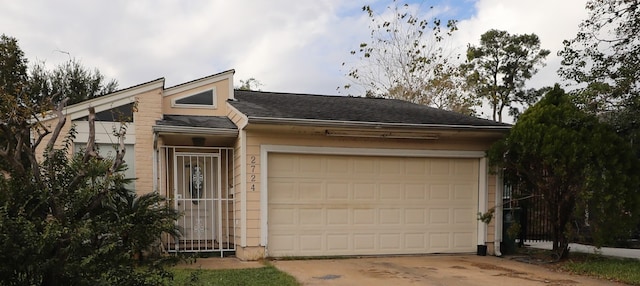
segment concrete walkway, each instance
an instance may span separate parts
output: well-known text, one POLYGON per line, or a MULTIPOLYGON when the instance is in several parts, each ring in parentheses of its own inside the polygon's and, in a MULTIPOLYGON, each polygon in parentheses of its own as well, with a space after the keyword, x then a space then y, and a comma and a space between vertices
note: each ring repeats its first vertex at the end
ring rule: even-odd
MULTIPOLYGON (((569 243, 570 251, 585 253, 593 253, 600 254, 605 256, 609 256, 625 258, 631 258, 640 259, 640 249, 635 249, 613 248, 607 247, 597 248, 593 246, 574 243, 569 243)), ((552 250, 552 242, 533 242, 527 241, 525 244, 533 248, 552 250)))

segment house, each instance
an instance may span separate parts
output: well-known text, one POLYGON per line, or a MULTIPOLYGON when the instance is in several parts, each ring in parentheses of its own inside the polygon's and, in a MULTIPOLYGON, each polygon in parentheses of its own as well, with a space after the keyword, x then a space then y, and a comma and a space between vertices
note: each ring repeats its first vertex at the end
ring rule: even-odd
POLYGON ((168 198, 170 204, 185 214, 177 223, 184 230, 181 239, 163 238, 167 251, 198 251, 234 252, 240 259, 253 260, 265 257, 451 253, 474 253, 479 245, 487 245, 491 254, 500 240, 500 217, 488 225, 477 220, 477 213, 486 211, 502 200, 499 179, 489 172, 485 152, 492 143, 504 135, 509 125, 396 100, 338 96, 328 96, 233 90, 233 69, 169 88, 164 88, 164 79, 158 79, 67 107, 65 113, 78 132, 75 148, 82 148, 88 139, 88 107, 94 107, 97 113, 96 141, 102 153, 107 152, 116 141, 111 132, 123 120, 127 125, 126 141, 128 176, 138 178, 132 185, 138 193, 159 192, 168 198))

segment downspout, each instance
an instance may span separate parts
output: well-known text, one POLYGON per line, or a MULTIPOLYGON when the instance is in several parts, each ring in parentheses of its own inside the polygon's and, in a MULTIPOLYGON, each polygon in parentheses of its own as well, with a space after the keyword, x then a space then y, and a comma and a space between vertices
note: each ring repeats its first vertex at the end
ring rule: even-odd
POLYGON ((494 238, 494 255, 499 257, 503 255, 500 251, 500 246, 502 239, 503 217, 503 202, 502 204, 503 196, 503 191, 504 185, 503 183, 502 172, 496 172, 496 180, 495 203, 496 203, 495 210, 495 224, 494 231, 495 229, 494 238))
POLYGON ((152 172, 153 176, 153 192, 157 193, 159 192, 158 187, 158 153, 159 151, 157 147, 158 143, 158 133, 154 131, 153 134, 153 145, 152 162, 153 168, 152 172))

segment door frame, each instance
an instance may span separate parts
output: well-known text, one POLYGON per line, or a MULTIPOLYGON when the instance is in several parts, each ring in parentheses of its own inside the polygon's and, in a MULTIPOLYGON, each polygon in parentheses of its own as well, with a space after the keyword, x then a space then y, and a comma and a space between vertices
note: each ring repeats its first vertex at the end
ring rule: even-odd
MULTIPOLYGON (((261 220, 260 227, 260 244, 265 247, 265 255, 268 256, 268 169, 268 157, 270 153, 310 154, 319 155, 335 155, 368 156, 405 157, 432 158, 472 158, 479 159, 478 178, 478 212, 486 212, 487 208, 488 186, 487 161, 485 151, 457 150, 431 150, 397 149, 363 148, 333 147, 299 146, 279 145, 269 145, 265 144, 260 146, 260 213, 261 220)), ((487 227, 483 222, 477 222, 477 244, 484 244, 486 239, 487 227)))
MULTIPOLYGON (((184 187, 179 185, 179 176, 185 171, 180 171, 182 166, 178 165, 178 157, 186 158, 195 157, 196 161, 203 157, 206 163, 207 158, 211 158, 211 164, 212 172, 205 172, 213 174, 211 190, 211 196, 207 199, 199 199, 199 201, 204 201, 206 206, 211 208, 211 221, 205 224, 210 227, 210 236, 205 236, 204 240, 211 239, 211 249, 206 248, 203 250, 215 250, 214 242, 222 232, 222 223, 219 221, 222 215, 221 199, 222 195, 221 160, 219 153, 193 152, 187 152, 179 151, 173 153, 173 182, 174 208, 181 211, 180 203, 192 201, 192 199, 182 198, 179 189, 184 187)), ((203 239, 181 237, 176 243, 188 241, 199 241, 203 239)), ((176 225, 186 227, 180 223, 181 218, 176 221, 176 225)), ((185 160, 182 158, 181 165, 185 165, 185 160)), ((184 190, 184 193, 190 192, 190 190, 184 190)))

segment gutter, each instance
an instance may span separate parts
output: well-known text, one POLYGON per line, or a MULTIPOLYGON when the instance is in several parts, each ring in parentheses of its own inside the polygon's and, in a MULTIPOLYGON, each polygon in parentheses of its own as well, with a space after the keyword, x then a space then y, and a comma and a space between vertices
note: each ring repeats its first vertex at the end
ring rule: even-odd
POLYGON ((222 136, 237 137, 239 133, 238 129, 215 128, 198 127, 180 126, 156 125, 152 127, 154 132, 161 133, 169 133, 186 134, 184 133, 193 134, 201 134, 217 136, 222 136))
POLYGON ((359 128, 383 128, 426 129, 439 129, 462 130, 507 131, 511 129, 511 125, 497 126, 486 126, 464 125, 434 124, 417 124, 395 123, 373 122, 349 121, 333 120, 311 119, 284 118, 268 117, 260 117, 248 116, 248 123, 264 124, 285 125, 314 126, 317 127, 336 127, 359 128))

